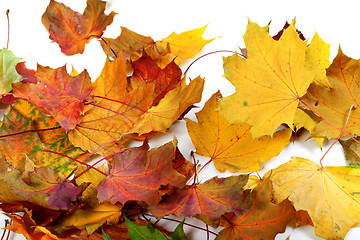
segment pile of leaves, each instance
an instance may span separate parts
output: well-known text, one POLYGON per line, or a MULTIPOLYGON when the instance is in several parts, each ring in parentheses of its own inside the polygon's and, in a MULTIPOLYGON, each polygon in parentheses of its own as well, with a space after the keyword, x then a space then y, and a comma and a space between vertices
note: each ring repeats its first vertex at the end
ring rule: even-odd
POLYGON ((65 66, 55 69, 39 65, 36 70, 29 69, 8 49, 0 49, 1 101, 10 105, 0 127, 0 208, 12 220, 6 229, 22 234, 29 239, 188 239, 183 230, 187 218, 194 217, 213 227, 224 227, 215 239, 272 239, 289 225, 313 225, 316 235, 326 239, 343 239, 350 228, 360 223, 360 180, 359 155, 360 113, 357 107, 360 100, 360 62, 345 55, 340 49, 333 62, 329 61, 329 46, 316 34, 309 43, 296 28, 295 21, 287 25, 275 36, 269 36, 269 26, 261 27, 249 20, 244 39, 247 48, 224 59, 224 75, 237 89, 233 95, 223 98, 220 92, 215 93, 197 114, 197 122, 185 118, 187 129, 198 154, 209 158, 219 172, 229 171, 243 174, 224 178, 215 177, 203 183, 197 181, 198 168, 182 155, 178 148, 176 139, 157 148, 150 149, 147 139, 166 132, 175 121, 180 120, 200 101, 204 83, 201 77, 189 80, 179 67, 183 60, 193 58, 210 40, 202 39, 205 27, 178 34, 174 33, 160 41, 136 33, 124 27, 116 39, 102 37, 104 31, 117 13, 104 14, 106 3, 99 0, 89 0, 83 14, 74 11, 62 4, 52 0, 41 19, 53 41, 57 43, 65 55, 83 54, 85 44, 94 38, 98 40, 108 58, 100 75, 96 80, 91 79, 87 71, 67 73, 65 66), (350 166, 334 167, 319 165, 310 160, 296 157, 261 177, 254 174, 261 169, 264 162, 277 155, 306 129, 321 147, 326 138, 341 142, 350 166), (173 232, 150 222, 147 217, 166 219, 169 214, 184 219, 173 232), (132 141, 143 141, 140 147, 128 147, 132 141), (340 140, 343 135, 348 140, 340 140))

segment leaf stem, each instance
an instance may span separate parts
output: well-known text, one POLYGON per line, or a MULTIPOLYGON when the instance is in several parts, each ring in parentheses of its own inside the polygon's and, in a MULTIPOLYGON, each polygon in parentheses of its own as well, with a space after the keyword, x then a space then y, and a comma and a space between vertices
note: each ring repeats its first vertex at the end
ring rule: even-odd
MULTIPOLYGON (((116 142, 118 140, 116 139, 114 140, 109 142, 101 146, 86 157, 82 162, 85 162, 98 152, 98 151, 111 144, 116 142)), ((78 165, 66 178, 67 179, 78 169, 78 165)), ((72 180, 71 182, 72 182, 76 179, 76 175, 72 180)), ((93 164, 93 166, 97 164, 100 160, 96 162, 96 164, 93 164)), ((88 170, 91 168, 86 169, 88 170)), ((82 172, 81 176, 83 174, 82 172)))
POLYGON ((134 106, 121 101, 108 98, 102 96, 92 95, 92 97, 101 98, 106 100, 120 103, 124 105, 135 109, 140 111, 144 113, 148 112, 144 110, 134 106))
POLYGON ((209 230, 208 224, 206 224, 207 240, 209 240, 210 239, 209 230))
MULTIPOLYGON (((9 224, 10 223, 8 219, 5 219, 4 222, 5 222, 4 226, 5 224, 4 228, 6 228, 9 224)), ((2 236, 1 235, 1 240, 3 240, 7 231, 7 229, 4 229, 2 236)))
POLYGON ((197 185, 196 184, 196 181, 198 181, 197 176, 198 178, 197 169, 197 164, 194 156, 194 152, 192 150, 191 153, 190 153, 194 162, 195 171, 194 172, 194 177, 193 186, 197 185))
MULTIPOLYGON (((340 131, 342 131, 342 130, 333 124, 325 118, 314 109, 305 102, 300 98, 297 99, 302 103, 317 115, 322 119, 328 123, 330 125, 336 129, 340 131)), ((356 142, 360 144, 360 141, 359 141, 355 138, 349 134, 345 132, 342 134, 344 134, 349 137, 353 139, 356 142)), ((353 108, 353 105, 352 106, 353 108)))
MULTIPOLYGON (((107 41, 101 36, 97 35, 91 35, 86 38, 88 39, 92 37, 96 37, 100 39, 107 45, 108 45, 107 41)), ((119 57, 118 56, 113 49, 109 46, 110 49, 113 54, 114 54, 115 58, 119 57)))
MULTIPOLYGON (((83 162, 71 157, 64 154, 60 153, 47 149, 43 149, 43 151, 55 154, 71 159, 71 160, 86 166, 93 169, 102 174, 106 176, 108 176, 107 174, 94 167, 93 166, 83 162)), ((68 177, 65 178, 68 179, 69 175, 68 177)))
POLYGON ((240 56, 245 57, 245 56, 241 54, 234 51, 228 50, 219 50, 211 52, 205 54, 201 56, 196 59, 188 66, 183 75, 187 75, 186 74, 192 65, 199 60, 204 57, 212 54, 219 53, 229 53, 238 54, 240 56))
POLYGON ((98 107, 102 109, 106 110, 119 115, 123 117, 129 121, 129 123, 130 121, 133 127, 135 125, 133 121, 124 115, 115 111, 112 110, 108 108, 103 107, 91 102, 87 103, 96 107, 98 107))
MULTIPOLYGON (((213 161, 211 158, 209 161, 204 164, 206 165, 204 165, 199 169, 197 173, 199 174, 205 167, 213 161)), ((188 182, 192 182, 190 181, 192 180, 194 176, 190 178, 188 182)), ((195 171, 196 173, 196 168, 195 171)))
POLYGON ((60 126, 56 127, 55 127, 44 129, 40 129, 28 130, 20 132, 10 134, 2 135, 0 137, 1 138, 9 137, 18 135, 28 133, 35 132, 48 131, 52 130, 59 129, 62 127, 60 126))
POLYGON ((91 167, 88 166, 87 169, 86 169, 79 174, 74 177, 71 181, 72 182, 73 182, 78 178, 89 170, 89 169, 93 168, 97 169, 95 167, 95 165, 104 160, 105 160, 110 157, 114 156, 115 154, 125 152, 123 151, 121 152, 113 153, 113 154, 106 156, 97 161, 91 165, 91 167))
MULTIPOLYGON (((188 225, 187 226, 195 228, 200 230, 207 231, 212 234, 216 236, 218 235, 218 234, 212 231, 199 227, 195 225, 189 224, 185 222, 184 221, 184 225, 188 225)), ((178 220, 165 217, 162 218, 162 219, 171 221, 179 223, 183 222, 179 220, 178 220)), ((153 215, 147 214, 144 213, 143 216, 145 215, 146 216, 152 217, 156 218, 153 215)), ((145 219, 147 219, 146 217, 145 219)))
POLYGON ((223 217, 230 225, 234 225, 233 224, 230 220, 225 217, 225 215, 220 216, 223 217))
POLYGON ((10 27, 9 14, 10 10, 8 8, 6 11, 7 20, 8 28, 7 36, 8 34, 7 39, 7 43, 6 48, 7 50, 9 45, 10 31, 10 27))
POLYGON ((322 169, 323 167, 323 166, 322 162, 324 158, 331 149, 339 140, 343 134, 348 123, 352 109, 354 108, 354 105, 351 105, 350 110, 349 110, 345 124, 341 132, 338 137, 327 150, 320 160, 320 165, 322 169))

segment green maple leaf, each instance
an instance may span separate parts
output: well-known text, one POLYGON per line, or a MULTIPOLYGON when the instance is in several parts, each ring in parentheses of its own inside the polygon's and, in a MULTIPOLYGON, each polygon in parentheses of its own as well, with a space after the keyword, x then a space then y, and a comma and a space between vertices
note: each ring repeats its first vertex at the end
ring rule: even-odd
POLYGON ((167 240, 167 239, 159 230, 154 228, 150 221, 148 223, 146 226, 137 225, 130 220, 124 216, 128 230, 129 235, 130 239, 143 240, 167 240))
POLYGON ((10 50, 6 49, 0 49, 0 95, 6 94, 7 93, 11 91, 12 89, 11 83, 18 82, 22 80, 22 76, 18 74, 15 68, 17 64, 20 60, 20 58, 16 57, 10 50))

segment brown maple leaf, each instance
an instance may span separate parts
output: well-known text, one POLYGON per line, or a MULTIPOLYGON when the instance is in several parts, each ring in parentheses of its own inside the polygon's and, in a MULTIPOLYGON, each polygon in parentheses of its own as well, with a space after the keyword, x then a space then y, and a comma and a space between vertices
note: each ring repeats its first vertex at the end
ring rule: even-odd
POLYGON ((271 180, 267 179, 260 182, 256 188, 250 193, 253 200, 253 205, 251 209, 241 215, 236 215, 233 213, 227 213, 222 216, 221 221, 221 226, 226 227, 218 235, 217 240, 241 240, 245 239, 250 240, 255 240, 259 239, 270 240, 274 239, 277 234, 285 231, 286 226, 295 219, 295 209, 287 199, 278 204, 274 204, 271 202, 272 192, 272 185, 271 180))
POLYGON ((180 83, 181 79, 182 72, 178 65, 176 65, 174 61, 170 63, 163 69, 160 68, 153 59, 144 52, 142 57, 136 61, 132 62, 132 66, 134 71, 132 76, 129 79, 129 84, 132 89, 136 89, 140 87, 143 87, 148 84, 154 84, 155 86, 153 97, 153 101, 152 106, 156 106, 160 101, 166 94, 168 92, 176 87, 180 83))
POLYGON ((252 203, 250 199, 250 190, 244 190, 243 187, 246 183, 248 179, 248 175, 242 175, 240 176, 234 176, 226 178, 221 178, 215 177, 202 184, 197 185, 195 184, 178 189, 175 189, 173 194, 163 197, 162 201, 151 206, 150 210, 155 217, 161 218, 167 215, 173 214, 181 218, 195 216, 200 214, 206 216, 211 221, 213 221, 220 218, 221 214, 229 211, 233 211, 239 214, 243 211, 247 210, 251 207, 252 203))
POLYGON ((67 55, 72 55, 84 52, 85 44, 89 42, 93 36, 94 37, 98 38, 102 36, 103 32, 107 26, 111 24, 116 13, 112 12, 108 15, 104 14, 106 3, 99 0, 88 0, 86 9, 85 9, 83 14, 78 13, 61 3, 51 0, 45 12, 42 17, 42 22, 46 28, 50 35, 50 39, 58 43, 63 53, 67 55))

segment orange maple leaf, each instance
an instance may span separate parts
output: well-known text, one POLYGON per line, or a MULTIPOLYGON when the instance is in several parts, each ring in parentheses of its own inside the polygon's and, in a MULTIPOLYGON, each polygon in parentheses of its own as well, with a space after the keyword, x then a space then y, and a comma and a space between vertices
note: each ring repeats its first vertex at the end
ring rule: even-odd
POLYGON ((84 71, 80 74, 76 76, 70 76, 66 71, 66 66, 55 69, 38 65, 38 68, 36 72, 37 83, 24 83, 20 82, 13 85, 14 95, 16 97, 26 99, 54 117, 65 130, 67 131, 74 128, 80 122, 84 107, 84 101, 91 101, 90 94, 93 89, 92 83, 87 71, 84 71))
POLYGON ((106 3, 99 0, 88 0, 86 9, 85 9, 83 14, 74 11, 70 8, 61 3, 51 0, 45 12, 42 17, 42 22, 46 28, 50 35, 50 39, 58 43, 63 53, 67 55, 72 55, 84 52, 85 44, 89 42, 93 36, 97 38, 102 36, 103 32, 109 24, 111 24, 116 13, 112 11, 108 16, 104 12, 106 3))

